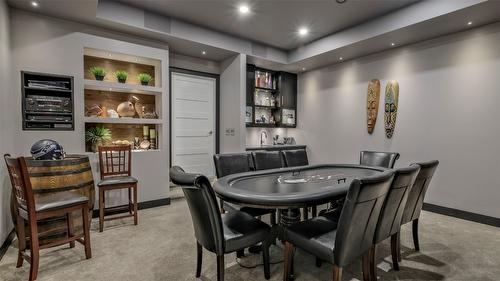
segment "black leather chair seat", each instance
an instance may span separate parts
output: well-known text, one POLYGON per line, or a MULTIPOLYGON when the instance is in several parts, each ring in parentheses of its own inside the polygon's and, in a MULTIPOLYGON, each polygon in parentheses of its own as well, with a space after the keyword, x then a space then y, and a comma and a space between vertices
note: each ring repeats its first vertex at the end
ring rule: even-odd
POLYGON ((314 255, 323 260, 333 263, 335 242, 337 233, 337 222, 330 220, 323 216, 319 216, 310 220, 297 223, 287 228, 285 235, 287 241, 295 245, 300 245, 300 248, 314 255))
POLYGON ((228 253, 233 252, 258 243, 264 240, 266 240, 270 232, 270 227, 261 221, 246 213, 238 211, 222 214, 222 219, 225 244, 225 252, 228 253))
POLYGON ((274 213, 274 210, 268 209, 263 209, 248 207, 241 206, 236 204, 225 202, 223 202, 223 209, 229 212, 236 211, 241 211, 249 214, 254 217, 256 217, 274 213))
MULTIPOLYGON (((58 209, 61 208, 70 207, 70 206, 88 202, 89 199, 87 197, 71 191, 66 191, 62 192, 41 194, 37 194, 34 196, 35 204, 35 211, 38 212, 58 209)), ((21 205, 22 208, 26 210, 26 205, 21 205)))
POLYGON ((130 176, 112 176, 114 177, 109 177, 105 178, 98 183, 98 186, 103 186, 110 185, 121 184, 136 183, 139 181, 135 178, 130 176))

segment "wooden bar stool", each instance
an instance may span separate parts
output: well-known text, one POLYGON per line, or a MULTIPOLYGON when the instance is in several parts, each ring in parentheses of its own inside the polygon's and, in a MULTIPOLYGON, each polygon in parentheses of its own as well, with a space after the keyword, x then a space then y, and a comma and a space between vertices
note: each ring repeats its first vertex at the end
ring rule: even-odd
POLYGON ((18 211, 16 217, 17 234, 19 241, 17 267, 21 267, 24 259, 30 263, 30 272, 29 281, 36 280, 39 266, 39 250, 47 248, 57 246, 69 243, 70 247, 74 247, 75 241, 77 241, 84 245, 86 258, 90 260, 91 256, 90 234, 89 229, 90 227, 88 198, 72 191, 65 191, 56 193, 34 194, 26 161, 24 157, 16 158, 12 158, 7 153, 4 157, 9 173, 12 186, 12 192, 15 198, 13 207, 18 211), (66 216, 67 222, 67 229, 66 236, 46 244, 40 244, 39 237, 38 222, 50 218, 56 218, 62 216, 66 216), (74 230, 73 221, 71 215, 73 211, 81 211, 82 217, 83 234, 75 235, 74 230), (26 237, 26 221, 29 228, 29 246, 26 237), (26 249, 30 249, 30 255, 26 254, 26 249))
POLYGON ((118 146, 99 146, 99 156, 100 174, 101 180, 98 184, 99 192, 99 229, 101 233, 103 231, 104 221, 119 219, 130 217, 134 217, 134 224, 138 225, 137 179, 131 176, 131 162, 132 160, 131 145, 120 145, 118 146), (127 205, 108 208, 105 207, 105 192, 111 190, 116 190, 119 189, 128 189, 128 203, 127 205), (129 214, 105 218, 106 212, 112 213, 116 213, 122 211, 128 211, 129 214))

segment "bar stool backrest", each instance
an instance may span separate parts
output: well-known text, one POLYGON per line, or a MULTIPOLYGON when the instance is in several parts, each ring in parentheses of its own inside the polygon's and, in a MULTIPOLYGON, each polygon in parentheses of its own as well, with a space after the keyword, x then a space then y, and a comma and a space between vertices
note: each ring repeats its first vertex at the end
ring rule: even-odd
POLYGON ((132 160, 131 145, 115 145, 113 146, 99 146, 99 161, 100 173, 101 179, 111 176, 131 176, 131 164, 132 160))

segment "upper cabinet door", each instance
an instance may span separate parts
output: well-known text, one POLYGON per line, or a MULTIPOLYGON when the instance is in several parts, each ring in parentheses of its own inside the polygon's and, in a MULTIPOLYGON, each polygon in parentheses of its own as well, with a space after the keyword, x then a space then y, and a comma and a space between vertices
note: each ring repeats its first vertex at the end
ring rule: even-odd
POLYGON ((288 108, 296 108, 297 104, 296 105, 297 95, 297 75, 292 73, 281 72, 279 82, 279 90, 281 102, 281 107, 288 108))
POLYGON ((254 105, 254 101, 255 81, 255 67, 252 65, 247 65, 246 78, 246 105, 254 105))

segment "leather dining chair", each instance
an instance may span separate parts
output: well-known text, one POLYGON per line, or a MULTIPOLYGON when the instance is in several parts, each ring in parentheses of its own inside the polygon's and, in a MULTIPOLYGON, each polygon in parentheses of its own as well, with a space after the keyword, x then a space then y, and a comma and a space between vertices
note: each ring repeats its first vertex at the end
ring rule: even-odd
MULTIPOLYGON (((307 151, 304 149, 299 149, 295 150, 285 150, 281 151, 283 162, 285 167, 292 167, 305 166, 309 165, 308 157, 307 155, 307 151)), ((312 217, 316 217, 317 215, 317 206, 311 206, 311 209, 312 217)), ((308 219, 308 209, 304 208, 303 212, 303 216, 304 220, 308 219)))
POLYGON ((9 154, 5 154, 4 158, 8 169, 12 187, 12 193, 15 198, 13 207, 17 208, 16 223, 16 228, 18 239, 18 258, 16 267, 21 267, 26 259, 30 264, 30 270, 29 281, 37 279, 39 264, 39 253, 41 249, 59 246, 68 243, 72 249, 76 241, 84 245, 86 258, 91 259, 90 228, 88 198, 72 191, 66 191, 54 193, 34 193, 31 182, 29 171, 24 157, 16 158, 12 158, 9 154), (45 220, 58 218, 66 216, 67 223, 66 236, 49 243, 41 244, 39 237, 39 222, 45 220), (82 217, 83 234, 75 235, 72 214, 74 211, 81 211, 82 217), (29 241, 27 243, 26 234, 28 230, 29 241), (25 253, 29 248, 30 254, 25 253))
MULTIPOLYGON (((237 173, 249 172, 254 170, 253 165, 253 160, 250 154, 246 153, 234 153, 230 154, 215 154, 213 158, 217 177, 218 178, 237 173)), ((274 210, 246 207, 242 207, 236 204, 225 202, 221 199, 221 208, 222 212, 227 211, 234 211, 236 210, 245 212, 255 217, 264 215, 269 214, 274 214, 274 210)), ((271 221, 272 223, 276 220, 271 216, 271 221)))
POLYGON ((305 166, 309 165, 309 163, 307 153, 305 149, 299 149, 295 150, 285 150, 281 151, 283 160, 285 165, 285 167, 290 167, 305 166))
POLYGON ((202 259, 202 254, 203 248, 217 255, 217 281, 224 281, 224 271, 225 267, 224 258, 225 254, 234 252, 262 242, 262 250, 264 269, 264 274, 266 279, 270 278, 269 250, 270 240, 270 227, 262 221, 258 220, 246 213, 239 211, 235 211, 223 214, 220 212, 213 189, 207 177, 197 174, 185 173, 183 169, 177 166, 173 166, 170 170, 170 177, 172 182, 182 187, 190 212, 193 224, 195 237, 197 241, 197 260, 196 277, 201 277, 202 259))
MULTIPOLYGON (((213 158, 217 177, 218 178, 237 173, 248 172, 254 170, 253 165, 253 160, 250 153, 232 153, 230 154, 215 154, 213 158)), ((237 204, 226 202, 220 199, 221 212, 241 211, 249 214, 254 217, 258 217, 269 214, 270 216, 270 221, 271 225, 276 225, 276 212, 272 209, 265 209, 241 206, 237 204)), ((242 257, 244 254, 244 250, 236 252, 238 257, 242 257)))
MULTIPOLYGON (((426 192, 427 192, 428 188, 436 169, 440 162, 434 159, 433 161, 414 163, 420 166, 420 170, 414 183, 409 193, 406 205, 403 213, 401 225, 412 222, 412 227, 413 239, 415 250, 419 251, 420 250, 418 234, 418 227, 419 219, 423 204, 426 192)), ((400 241, 398 238, 398 260, 401 261, 400 241)))
POLYGON ((369 280, 369 264, 368 253, 372 246, 378 219, 394 176, 394 171, 390 170, 362 179, 354 179, 351 183, 338 222, 330 219, 326 216, 319 216, 310 220, 297 223, 285 229, 285 238, 284 271, 283 280, 289 280, 291 270, 293 266, 293 253, 296 246, 322 260, 327 261, 333 264, 333 281, 341 280, 342 268, 359 258, 363 257, 363 280, 369 280))
POLYGON ((254 151, 251 153, 253 159, 255 170, 260 171, 258 170, 263 170, 280 168, 284 167, 284 164, 281 155, 280 151, 254 151))
POLYGON ((382 208, 375 233, 373 246, 369 253, 370 261, 370 272, 371 280, 376 281, 377 279, 375 263, 377 245, 391 236, 391 251, 394 270, 399 270, 397 251, 398 247, 398 235, 400 228, 403 214, 408 197, 410 191, 420 170, 420 166, 416 165, 412 165, 410 166, 395 170, 395 175, 385 201, 382 208))
POLYGON ((395 162, 400 158, 400 154, 396 152, 387 152, 367 151, 360 151, 360 165, 371 166, 381 167, 388 168, 394 168, 395 162))

